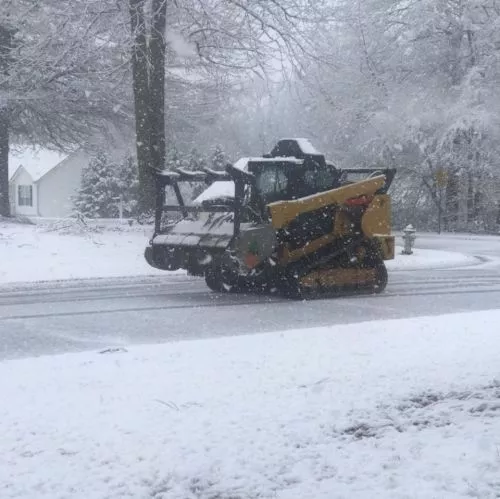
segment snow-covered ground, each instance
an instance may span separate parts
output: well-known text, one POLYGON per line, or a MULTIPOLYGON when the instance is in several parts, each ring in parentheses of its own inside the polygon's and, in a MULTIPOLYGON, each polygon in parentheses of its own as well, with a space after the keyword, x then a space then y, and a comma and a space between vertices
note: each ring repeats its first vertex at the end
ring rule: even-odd
MULTIPOLYGON (((31 225, 0 222, 0 283, 24 282, 54 280, 147 275, 167 275, 165 272, 151 268, 144 259, 143 254, 153 228, 137 226, 129 227, 126 223, 119 226, 106 224, 102 230, 82 229, 75 221, 63 220, 58 222, 46 222, 39 225, 31 225)), ((396 260, 387 262, 388 270, 413 270, 472 264, 476 261, 471 257, 456 252, 416 249, 413 255, 407 256, 401 255, 401 247, 396 247, 396 260)))
POLYGON ((36 225, 17 224, 0 222, 0 283, 87 278, 132 276, 137 275, 160 275, 164 273, 149 266, 144 258, 144 251, 152 231, 151 227, 129 227, 125 225, 106 228, 102 230, 82 229, 75 221, 62 221, 36 225))
POLYGON ((478 262, 474 257, 457 252, 451 251, 423 249, 415 248, 412 255, 401 255, 402 247, 396 246, 395 260, 386 261, 386 265, 389 271, 406 270, 433 269, 473 265, 478 262))
POLYGON ((494 498, 500 495, 500 367, 498 359, 500 311, 369 323, 143 347, 2 362, 0 370, 0 498, 48 499, 61 498, 249 499, 430 498, 494 498))

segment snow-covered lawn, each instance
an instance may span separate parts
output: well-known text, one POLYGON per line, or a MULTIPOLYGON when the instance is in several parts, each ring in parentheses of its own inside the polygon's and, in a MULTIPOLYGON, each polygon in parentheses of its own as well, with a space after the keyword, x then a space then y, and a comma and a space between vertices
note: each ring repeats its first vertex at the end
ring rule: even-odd
POLYGON ((144 347, 99 353, 87 353, 0 362, 0 497, 33 499, 78 498, 232 499, 443 498, 494 498, 500 495, 500 338, 498 332, 500 311, 370 323, 144 347))
POLYGON ((151 227, 140 227, 117 226, 98 231, 82 230, 74 221, 63 221, 56 223, 39 225, 9 224, 0 222, 0 283, 87 278, 132 276, 137 275, 160 275, 165 273, 148 266, 144 258, 144 251, 152 231, 151 227))
MULTIPOLYGON (((0 283, 23 282, 69 279, 149 275, 167 275, 165 272, 151 268, 144 259, 143 254, 152 231, 152 227, 130 226, 125 225, 117 226, 111 225, 99 231, 82 230, 76 222, 64 220, 56 223, 43 223, 39 225, 29 225, 0 222, 0 283)), ((401 256, 401 247, 396 247, 396 260, 387 262, 389 270, 412 270, 472 264, 474 259, 456 252, 416 249, 414 254, 409 256, 401 256)))

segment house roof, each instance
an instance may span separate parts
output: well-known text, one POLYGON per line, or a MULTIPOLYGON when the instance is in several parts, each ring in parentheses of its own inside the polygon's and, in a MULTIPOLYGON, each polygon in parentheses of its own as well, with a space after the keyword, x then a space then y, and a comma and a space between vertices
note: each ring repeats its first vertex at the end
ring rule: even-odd
POLYGON ((23 167, 33 179, 34 183, 43 177, 65 159, 69 156, 55 151, 38 148, 25 148, 19 151, 11 151, 9 154, 9 180, 11 180, 19 168, 23 167))

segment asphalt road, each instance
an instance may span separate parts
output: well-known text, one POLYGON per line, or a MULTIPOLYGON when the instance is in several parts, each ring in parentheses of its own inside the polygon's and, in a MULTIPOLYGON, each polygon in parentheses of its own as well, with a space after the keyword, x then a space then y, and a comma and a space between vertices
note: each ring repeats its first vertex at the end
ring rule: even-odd
POLYGON ((492 261, 495 257, 500 258, 500 237, 419 235, 417 247, 458 251, 479 257, 477 265, 460 268, 392 272, 386 292, 379 296, 354 296, 298 302, 270 296, 221 294, 209 292, 202 280, 179 276, 151 277, 62 282, 47 284, 0 287, 0 359, 4 359, 121 346, 233 335, 357 322, 500 308, 500 265, 492 261))

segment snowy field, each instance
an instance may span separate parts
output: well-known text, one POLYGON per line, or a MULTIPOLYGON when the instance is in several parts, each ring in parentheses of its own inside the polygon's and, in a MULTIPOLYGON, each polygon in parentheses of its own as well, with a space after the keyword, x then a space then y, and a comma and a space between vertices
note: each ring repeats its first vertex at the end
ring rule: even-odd
MULTIPOLYGON (((104 229, 98 230, 84 229, 73 221, 63 221, 57 222, 48 222, 37 226, 0 222, 0 283, 4 283, 91 278, 149 275, 169 275, 164 272, 151 268, 144 259, 143 254, 153 228, 147 227, 122 225, 113 227, 108 224, 104 229)), ((396 259, 387 263, 389 270, 413 270, 473 264, 475 259, 455 252, 417 249, 412 256, 401 256, 401 248, 397 247, 396 259)))
POLYGON ((117 350, 0 362, 0 497, 31 499, 57 498, 254 499, 495 498, 500 496, 500 339, 498 333, 500 311, 378 322, 211 340, 203 340, 117 350))

